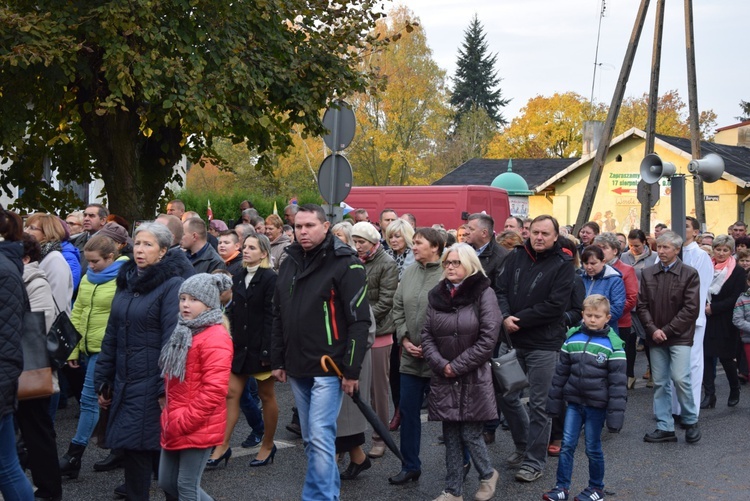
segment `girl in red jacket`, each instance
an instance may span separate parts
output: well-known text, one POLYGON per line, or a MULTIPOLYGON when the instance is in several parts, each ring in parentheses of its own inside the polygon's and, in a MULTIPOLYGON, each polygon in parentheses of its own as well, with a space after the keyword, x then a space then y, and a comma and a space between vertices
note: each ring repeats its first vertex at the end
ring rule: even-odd
POLYGON ((232 288, 231 279, 223 274, 211 275, 202 272, 187 279, 179 289, 180 315, 177 327, 163 348, 159 360, 165 382, 166 397, 161 416, 161 456, 159 468, 159 486, 167 492, 183 501, 210 499, 200 486, 201 477, 212 448, 222 443, 226 424, 226 403, 233 352, 233 345, 226 327, 219 297, 222 292, 232 288))

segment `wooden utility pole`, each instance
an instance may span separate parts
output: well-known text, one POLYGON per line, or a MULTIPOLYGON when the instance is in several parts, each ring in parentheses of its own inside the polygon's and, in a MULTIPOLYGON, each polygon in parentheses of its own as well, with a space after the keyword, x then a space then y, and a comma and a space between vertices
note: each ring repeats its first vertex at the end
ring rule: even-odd
MULTIPOLYGON (((649 95, 649 102, 647 123, 646 130, 646 143, 644 156, 654 153, 656 120, 658 105, 658 93, 660 70, 661 53, 663 33, 665 0, 658 0, 655 21, 655 27, 654 40, 652 54, 651 77, 649 95)), ((646 234, 650 233, 651 223, 651 209, 656 201, 650 186, 642 180, 638 183, 643 183, 646 195, 644 200, 641 205, 640 223, 640 227, 646 234)))
POLYGON ((650 0, 641 0, 641 2, 620 73, 604 127, 603 134, 591 169, 590 176, 584 194, 581 207, 579 211, 574 230, 574 236, 588 220, 591 214, 607 154, 624 96, 626 87, 633 64, 637 48, 645 21, 650 0))
MULTIPOLYGON (((697 82, 694 40, 693 15, 692 0, 684 0, 685 16, 685 23, 686 45, 689 106, 689 122, 691 137, 691 151, 692 159, 700 159, 701 152, 698 105, 697 98, 697 82)), ((694 192, 695 216, 702 225, 706 224, 705 203, 704 198, 703 181, 699 176, 694 176, 694 192)))

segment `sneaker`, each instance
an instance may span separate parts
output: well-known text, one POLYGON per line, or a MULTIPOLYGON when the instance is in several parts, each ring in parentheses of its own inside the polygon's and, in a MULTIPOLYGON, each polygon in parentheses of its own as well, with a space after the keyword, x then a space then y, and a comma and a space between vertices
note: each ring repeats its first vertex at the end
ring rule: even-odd
POLYGON ((556 487, 544 494, 542 499, 546 501, 565 501, 569 499, 569 493, 568 489, 565 489, 560 487, 556 487))
POLYGON ((525 456, 525 452, 515 451, 506 459, 507 466, 512 468, 516 468, 520 467, 523 463, 525 456))
POLYGON ((262 442, 263 436, 262 434, 258 435, 254 433, 252 433, 242 442, 241 447, 246 448, 252 448, 258 446, 262 442))
POLYGON ((496 485, 499 477, 499 473, 493 469, 493 473, 489 479, 484 479, 480 480, 480 484, 479 488, 474 497, 475 501, 488 501, 494 497, 496 489, 496 485))
POLYGON ((518 471, 515 476, 516 480, 529 483, 538 480, 542 475, 542 471, 536 470, 532 467, 527 465, 523 465, 518 471))
POLYGON ((463 497, 461 496, 455 496, 447 491, 443 491, 438 497, 433 500, 434 501, 463 501, 463 497))
POLYGON ((575 497, 573 501, 596 501, 603 500, 605 497, 604 492, 600 489, 595 488, 591 487, 587 487, 587 488, 575 497))

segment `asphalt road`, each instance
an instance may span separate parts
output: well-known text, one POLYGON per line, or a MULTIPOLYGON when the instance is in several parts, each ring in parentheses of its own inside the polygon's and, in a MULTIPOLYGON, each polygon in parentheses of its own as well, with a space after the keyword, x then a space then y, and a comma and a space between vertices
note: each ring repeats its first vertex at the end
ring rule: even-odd
MULTIPOLYGON (((686 444, 683 431, 678 431, 679 443, 657 444, 643 443, 642 436, 655 428, 652 412, 652 390, 645 387, 645 380, 639 379, 636 388, 630 391, 625 425, 620 434, 610 435, 605 430, 603 438, 606 466, 605 484, 608 498, 624 500, 715 500, 750 499, 750 386, 744 386, 739 406, 727 408, 728 385, 722 372, 717 377, 717 409, 701 411, 702 440, 696 444, 686 444)), ((257 449, 241 449, 240 444, 250 431, 242 419, 232 439, 233 455, 226 468, 205 472, 202 485, 216 500, 300 500, 306 464, 301 440, 283 428, 290 420, 293 398, 288 384, 277 384, 277 396, 281 410, 280 423, 276 441, 279 448, 275 463, 267 467, 249 468, 248 463, 254 456, 257 449)), ((399 487, 389 485, 386 478, 399 472, 400 462, 389 452, 355 480, 342 483, 341 500, 431 500, 441 493, 445 472, 444 449, 436 439, 441 433, 441 423, 426 422, 422 431, 422 476, 418 482, 399 487)), ((557 458, 550 458, 542 478, 531 484, 523 484, 513 480, 514 471, 504 468, 504 459, 514 450, 509 433, 498 430, 497 441, 488 447, 500 475, 496 500, 540 500, 543 492, 554 486, 557 458)), ((77 480, 64 480, 64 500, 103 500, 112 498, 112 490, 123 481, 123 470, 98 473, 91 468, 94 462, 106 456, 107 452, 91 445, 84 456, 82 472, 77 480)), ((58 413, 57 427, 59 452, 64 453, 76 427, 77 405, 72 400, 70 406, 58 413)), ((576 493, 585 488, 588 477, 584 445, 581 440, 576 456, 572 490, 576 493)), ((472 500, 479 483, 473 470, 464 486, 464 499, 472 500)), ((645 357, 639 352, 636 368, 638 376, 645 371, 645 357)), ((165 499, 154 483, 152 499, 165 499)), ((339 466, 346 468, 348 459, 339 466)))

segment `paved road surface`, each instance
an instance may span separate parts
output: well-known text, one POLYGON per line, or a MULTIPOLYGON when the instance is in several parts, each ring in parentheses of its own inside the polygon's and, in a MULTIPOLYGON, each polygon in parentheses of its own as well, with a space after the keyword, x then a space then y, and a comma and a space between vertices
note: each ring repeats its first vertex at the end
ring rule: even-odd
MULTIPOLYGON (((647 444, 642 441, 643 435, 655 428, 652 413, 652 392, 640 378, 636 388, 630 392, 625 427, 619 435, 609 435, 606 431, 603 438, 606 463, 606 490, 613 493, 607 498, 625 500, 715 500, 750 499, 750 386, 744 386, 740 404, 732 409, 727 407, 728 384, 722 373, 717 378, 718 405, 716 409, 701 411, 702 440, 695 445, 686 444, 682 430, 678 432, 679 442, 671 444, 647 444)), ((218 500, 296 500, 300 498, 306 463, 301 440, 283 428, 290 420, 293 398, 288 384, 277 384, 277 392, 281 413, 277 442, 280 449, 272 466, 250 469, 247 464, 257 451, 242 449, 239 445, 248 433, 247 424, 241 421, 233 437, 233 455, 226 469, 204 472, 203 488, 218 500)), ((391 452, 373 462, 373 467, 355 480, 342 483, 341 499, 346 501, 401 500, 432 500, 442 491, 444 472, 444 448, 436 441, 441 432, 441 423, 426 422, 423 428, 422 454, 423 472, 420 480, 407 486, 397 487, 388 484, 387 477, 396 474, 401 466, 391 452)), ((489 447, 491 455, 501 475, 496 500, 539 500, 545 490, 554 486, 557 458, 550 458, 544 476, 532 484, 521 484, 513 479, 514 471, 504 468, 504 460, 513 450, 509 433, 498 430, 497 441, 489 447)), ((85 454, 81 474, 77 480, 64 480, 65 500, 111 500, 113 488, 123 481, 122 470, 103 473, 93 472, 92 464, 107 454, 93 445, 85 454)), ((58 413, 58 448, 62 454, 75 431, 77 405, 72 401, 70 407, 58 413)), ((587 485, 587 462, 582 441, 576 455, 576 465, 573 477, 573 490, 577 493, 587 485)), ((473 471, 465 485, 465 499, 472 499, 479 482, 473 471)), ((638 353, 637 374, 642 374, 645 367, 645 357, 638 353)), ((152 499, 165 499, 154 486, 152 499)))

